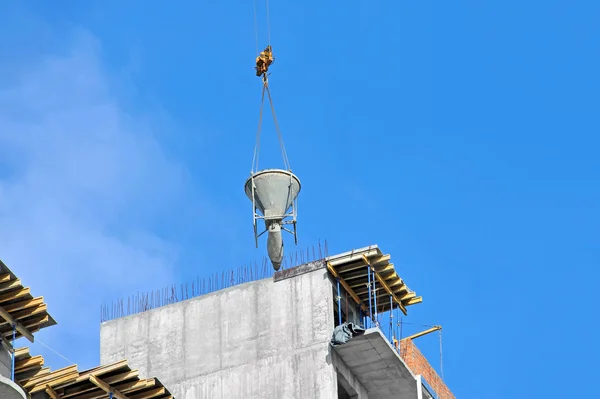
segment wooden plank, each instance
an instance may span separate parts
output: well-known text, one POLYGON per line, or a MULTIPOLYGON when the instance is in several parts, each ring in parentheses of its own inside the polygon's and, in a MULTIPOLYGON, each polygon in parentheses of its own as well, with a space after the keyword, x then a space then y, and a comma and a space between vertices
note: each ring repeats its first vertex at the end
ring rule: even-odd
POLYGON ((400 300, 404 302, 417 296, 415 292, 407 292, 406 294, 399 296, 398 296, 400 300))
POLYGON ((396 302, 404 314, 407 315, 407 313, 406 309, 402 303, 387 285, 384 280, 380 277, 378 273, 375 273, 375 276, 381 286, 383 286, 385 290, 388 294, 392 296, 394 302, 396 302))
MULTIPOLYGON (((386 283, 382 277, 381 277, 377 271, 375 271, 375 277, 377 281, 379 281, 380 285, 384 287, 388 294, 392 296, 393 301, 397 303, 401 310, 405 315, 407 315, 407 311, 402 303, 396 296, 386 283)), ((366 262, 368 262, 368 258, 364 257, 366 262)))
POLYGON ((139 374, 138 370, 133 370, 122 373, 110 377, 102 378, 104 379, 102 380, 111 385, 119 382, 126 381, 130 379, 136 378, 140 375, 139 374))
POLYGON ((90 383, 89 387, 93 387, 96 389, 93 391, 91 391, 82 395, 75 396, 71 399, 108 399, 108 395, 105 391, 90 383))
POLYGON ((45 387, 45 382, 75 373, 79 375, 76 364, 71 366, 53 371, 53 372, 33 378, 29 379, 29 381, 23 387, 27 389, 32 388, 41 384, 45 387))
POLYGON ((21 280, 17 279, 13 280, 10 280, 5 282, 1 282, 0 285, 0 293, 1 293, 14 289, 21 287, 22 287, 21 280))
MULTIPOLYGON (((34 343, 34 338, 31 332, 17 321, 13 317, 13 316, 2 307, 0 305, 0 317, 10 324, 11 326, 15 326, 17 331, 23 336, 27 338, 30 342, 34 343)), ((5 298, 10 298, 8 295, 14 294, 12 292, 5 294, 1 295, 0 297, 5 298)), ((28 288, 18 291, 22 293, 26 291, 29 295, 29 288, 28 288)))
POLYGON ((128 399, 128 397, 119 391, 113 388, 107 384, 103 381, 93 375, 89 375, 88 377, 90 382, 97 386, 101 389, 107 393, 111 393, 113 394, 113 398, 118 399, 128 399))
POLYGON ((115 385, 115 389, 119 390, 120 392, 128 394, 133 393, 140 390, 153 387, 157 384, 155 379, 145 379, 147 380, 142 380, 127 382, 115 385))
POLYGON ((0 296, 0 303, 1 303, 14 300, 20 298, 27 297, 25 296, 31 295, 30 292, 30 287, 26 287, 19 290, 2 294, 0 296))
MULTIPOLYGON (((11 315, 6 312, 1 306, 0 308, 0 318, 6 319, 10 318, 9 323, 2 323, 6 326, 11 326, 16 322, 16 328, 18 333, 17 338, 23 336, 27 338, 30 342, 34 342, 33 333, 39 330, 41 325, 45 323, 49 320, 49 316, 46 314, 41 317, 34 320, 29 320, 23 323, 21 323, 13 319, 11 315)), ((8 328, 3 334, 7 339, 12 340, 12 328, 8 328)))
POLYGON ((113 372, 118 370, 122 368, 128 368, 127 360, 125 359, 111 364, 106 365, 97 367, 92 369, 81 372, 78 381, 83 381, 88 380, 89 375, 94 375, 98 377, 104 374, 113 372))
POLYGON ((30 355, 29 348, 27 347, 23 347, 15 350, 15 356, 17 360, 22 357, 31 357, 30 355))
MULTIPOLYGON (((91 391, 95 391, 98 387, 92 384, 87 384, 82 386, 78 386, 74 388, 66 387, 61 398, 62 399, 68 399, 74 397, 77 399, 81 398, 83 394, 87 394, 91 391)), ((101 379, 106 383, 110 385, 115 385, 115 384, 134 379, 135 382, 139 381, 138 375, 139 375, 138 370, 133 370, 122 373, 109 377, 101 379)), ((122 392, 127 393, 118 385, 114 387, 122 392)), ((85 377, 85 380, 89 381, 89 369, 88 373, 85 377)), ((80 385, 81 379, 78 378, 76 383, 80 385)))
POLYGON ((339 274, 344 273, 358 269, 366 267, 367 265, 362 257, 356 257, 356 258, 349 262, 343 263, 345 264, 336 265, 332 264, 332 265, 336 270, 339 274))
POLYGON ((66 374, 59 377, 52 378, 52 373, 48 375, 46 380, 41 382, 40 384, 35 385, 30 389, 30 393, 33 394, 45 390, 46 385, 49 385, 54 388, 58 387, 62 385, 74 382, 79 374, 76 370, 76 365, 75 367, 75 371, 66 374))
POLYGON ((38 370, 33 371, 29 371, 22 373, 16 373, 15 377, 19 383, 23 386, 24 386, 31 380, 35 378, 39 378, 47 375, 50 374, 50 369, 49 367, 45 367, 38 370))
POLYGON ((139 394, 130 396, 130 399, 149 399, 153 398, 157 396, 163 395, 166 393, 166 389, 163 387, 159 387, 139 394))
MULTIPOLYGON (((47 314, 47 304, 41 304, 34 307, 31 307, 18 312, 11 313, 11 317, 18 322, 22 321, 22 320, 36 315, 47 314)), ((4 322, 0 324, 1 327, 5 327, 8 323, 4 322)))
POLYGON ((413 298, 406 302, 405 305, 405 306, 409 306, 420 303, 424 300, 423 299, 420 295, 419 297, 413 298))
POLYGON ((3 306, 6 311, 11 313, 26 309, 32 307, 39 305, 44 303, 44 297, 35 297, 37 298, 28 299, 13 303, 9 304, 3 306))
POLYGON ((379 266, 381 264, 385 263, 389 263, 391 256, 388 254, 386 254, 374 259, 370 260, 371 265, 375 267, 379 266))
POLYGON ((107 399, 108 395, 105 391, 90 383, 86 386, 86 387, 85 391, 72 397, 74 399, 107 399))
POLYGON ((2 273, 4 274, 0 274, 0 283, 2 283, 10 281, 11 277, 12 276, 8 273, 2 273))
POLYGON ((36 366, 42 367, 44 363, 44 361, 43 357, 38 355, 39 356, 30 357, 19 361, 15 361, 15 371, 17 372, 21 372, 26 369, 36 366))

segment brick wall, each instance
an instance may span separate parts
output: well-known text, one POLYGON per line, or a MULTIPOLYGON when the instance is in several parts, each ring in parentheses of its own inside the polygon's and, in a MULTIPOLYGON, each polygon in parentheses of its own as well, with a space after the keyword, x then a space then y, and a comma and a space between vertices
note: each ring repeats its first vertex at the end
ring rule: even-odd
POLYGON ((401 356, 411 370, 416 375, 421 375, 437 395, 438 399, 454 399, 456 398, 431 366, 423 354, 419 350, 413 342, 412 339, 407 338, 400 341, 401 356))

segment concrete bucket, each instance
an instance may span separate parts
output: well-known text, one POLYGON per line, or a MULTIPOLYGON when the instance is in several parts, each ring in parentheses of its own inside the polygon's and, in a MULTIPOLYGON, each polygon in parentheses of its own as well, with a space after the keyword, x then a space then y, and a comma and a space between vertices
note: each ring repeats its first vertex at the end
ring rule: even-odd
MULTIPOLYGON (((293 205, 300 191, 301 187, 300 181, 292 172, 279 169, 267 169, 253 174, 245 183, 245 192, 248 197, 253 203, 255 210, 259 210, 263 215, 258 217, 264 219, 266 231, 268 232, 267 247, 268 254, 275 270, 279 270, 283 257, 283 242, 281 233, 283 224, 288 223, 293 223, 295 226, 295 210, 291 213, 287 213, 293 205), (292 222, 284 220, 289 217, 293 218, 292 222)), ((255 235, 256 233, 256 216, 255 214, 255 235)))

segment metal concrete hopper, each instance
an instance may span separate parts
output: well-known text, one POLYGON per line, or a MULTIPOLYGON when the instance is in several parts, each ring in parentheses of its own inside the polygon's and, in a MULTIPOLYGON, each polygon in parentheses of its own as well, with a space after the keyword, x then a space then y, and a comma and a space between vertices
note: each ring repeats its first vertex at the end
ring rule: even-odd
POLYGON ((255 240, 258 248, 258 237, 268 230, 267 250, 275 271, 279 269, 283 258, 283 241, 281 235, 281 229, 296 235, 296 216, 295 203, 301 188, 300 180, 290 171, 278 169, 268 169, 252 174, 245 184, 245 193, 253 203, 255 240), (265 231, 257 234, 256 219, 265 219, 265 231), (293 224, 294 231, 283 228, 283 224, 293 224), (263 215, 257 214, 257 209, 263 215))

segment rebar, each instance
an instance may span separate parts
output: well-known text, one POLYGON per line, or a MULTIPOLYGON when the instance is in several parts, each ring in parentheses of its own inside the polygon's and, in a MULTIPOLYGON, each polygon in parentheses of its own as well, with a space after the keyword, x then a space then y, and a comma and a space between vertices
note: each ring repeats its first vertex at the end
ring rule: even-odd
MULTIPOLYGON (((274 271, 267 257, 263 257, 260 267, 255 261, 230 271, 222 271, 203 277, 198 276, 189 282, 179 284, 179 287, 175 284, 159 289, 142 293, 138 292, 110 303, 101 305, 100 312, 100 323, 140 313, 186 300, 249 282, 273 277, 274 271)), ((328 256, 327 252, 327 241, 325 240, 322 247, 320 240, 317 245, 318 251, 314 246, 292 252, 282 261, 282 269, 291 268, 306 263, 322 259, 328 256)))

